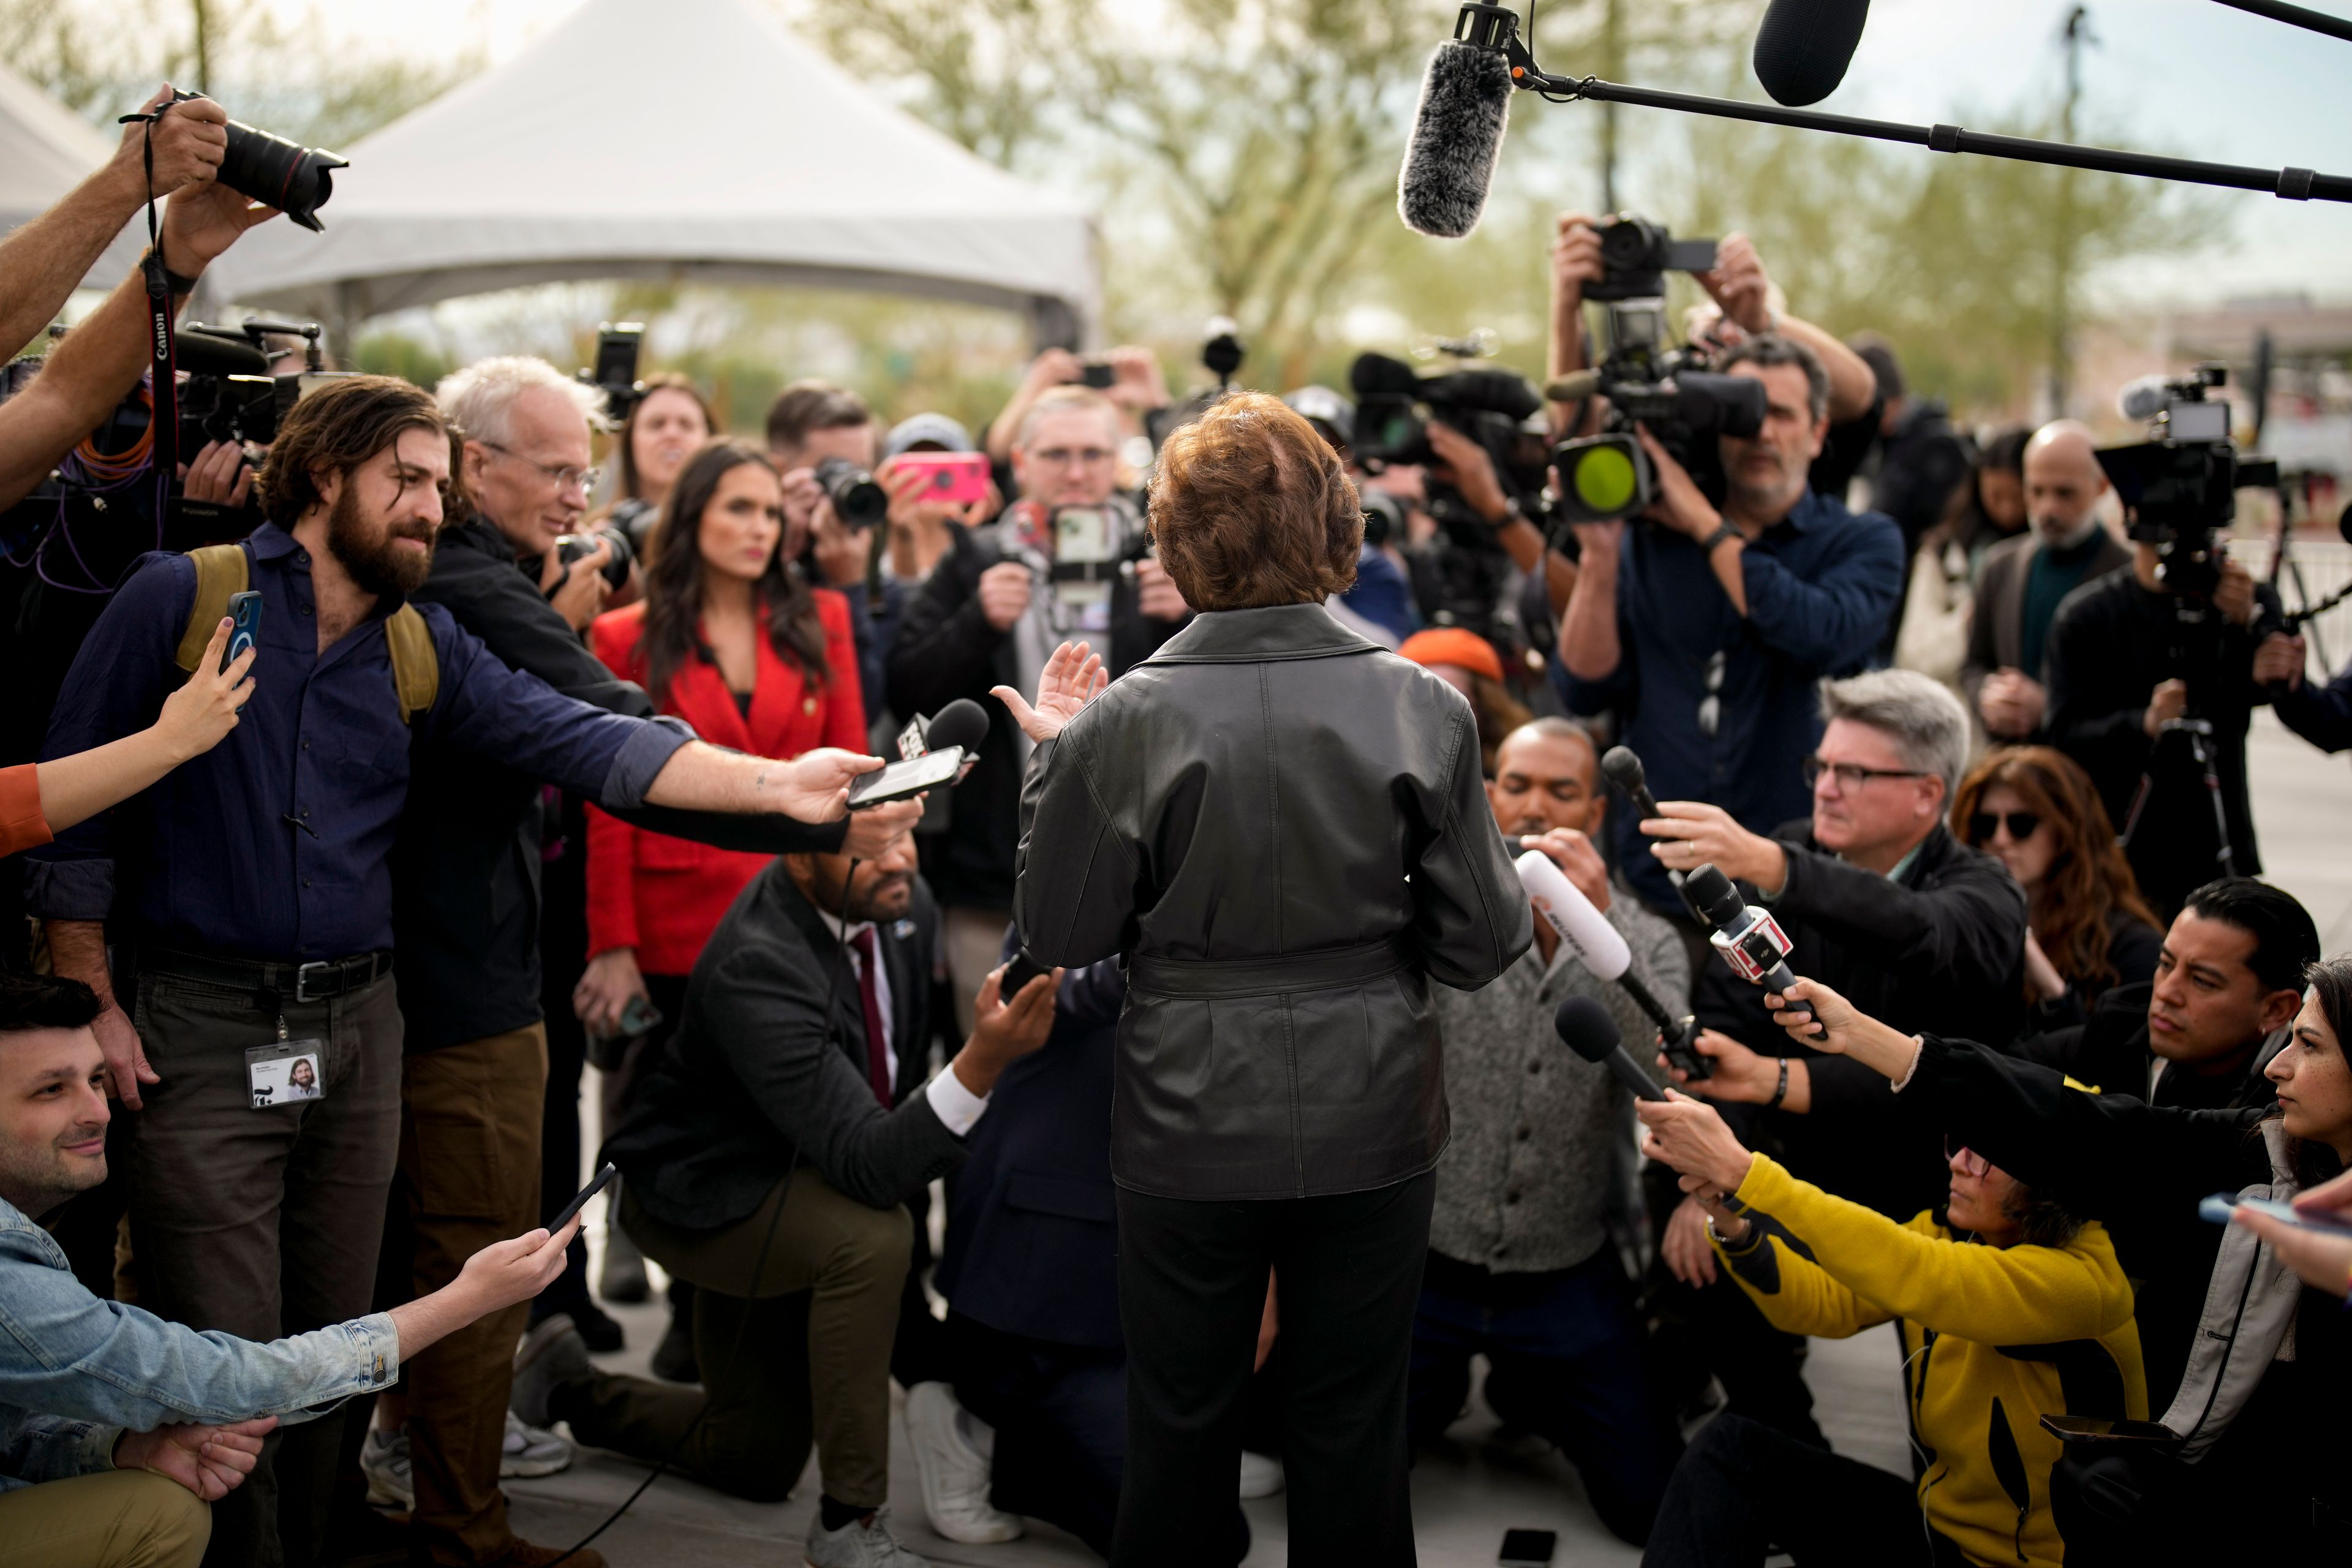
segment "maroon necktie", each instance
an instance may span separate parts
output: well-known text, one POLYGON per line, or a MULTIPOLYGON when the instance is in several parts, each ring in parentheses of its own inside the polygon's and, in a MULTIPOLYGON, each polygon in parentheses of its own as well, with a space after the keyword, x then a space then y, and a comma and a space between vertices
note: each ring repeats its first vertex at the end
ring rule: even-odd
POLYGON ((887 1110, 893 1103, 887 1043, 877 982, 877 950, 874 929, 871 924, 855 933, 850 940, 859 957, 861 1001, 867 1047, 867 1066, 869 1083, 881 1106, 887 1110))

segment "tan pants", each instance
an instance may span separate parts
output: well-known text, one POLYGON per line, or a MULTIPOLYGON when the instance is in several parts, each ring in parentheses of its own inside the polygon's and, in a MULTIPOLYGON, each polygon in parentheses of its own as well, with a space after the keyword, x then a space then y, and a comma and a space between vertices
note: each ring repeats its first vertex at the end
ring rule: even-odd
MULTIPOLYGON (((398 1167, 386 1237, 386 1280, 405 1280, 396 1299, 421 1296, 453 1282, 467 1258, 483 1247, 530 1231, 540 1219, 540 1152, 547 1061, 544 1025, 529 1027, 405 1058, 398 1167)), ((515 1543, 499 1486, 499 1466, 515 1346, 530 1308, 525 1301, 486 1316, 405 1362, 403 1370, 416 1500, 411 1523, 418 1556, 459 1567, 499 1561, 515 1543)))
POLYGON ((1013 917, 1005 910, 948 906, 941 910, 943 945, 959 1032, 959 1041, 950 1044, 950 1049, 971 1034, 976 1016, 976 995, 983 978, 1002 963, 1003 943, 1013 917))
POLYGON ((0 1492, 0 1564, 7 1568, 195 1568, 211 1533, 211 1508, 181 1485, 152 1471, 131 1470, 99 1473, 0 1492))
POLYGON ((870 1509, 888 1500, 888 1368, 911 1246, 911 1224, 904 1207, 876 1210, 837 1193, 813 1168, 803 1164, 748 1218, 719 1231, 680 1231, 664 1226, 643 1212, 633 1188, 623 1191, 622 1221, 648 1258, 695 1287, 695 1343, 709 1395, 699 1390, 599 1372, 590 1383, 559 1390, 550 1407, 585 1443, 652 1462, 674 1458, 675 1467, 714 1487, 757 1501, 780 1500, 797 1480, 814 1438, 824 1492, 840 1502, 870 1509))

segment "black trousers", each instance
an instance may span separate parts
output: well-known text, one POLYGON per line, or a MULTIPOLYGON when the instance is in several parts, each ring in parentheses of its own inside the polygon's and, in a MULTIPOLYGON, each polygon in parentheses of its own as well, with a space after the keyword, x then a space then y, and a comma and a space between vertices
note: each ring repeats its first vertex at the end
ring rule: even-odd
POLYGON ((1772 1546, 1788 1551, 1801 1568, 1966 1568, 1956 1543, 1927 1528, 1912 1481, 1807 1443, 1746 1417, 1726 1413, 1710 1422, 1693 1437, 1660 1505, 1643 1560, 1643 1568, 1760 1568, 1772 1546))
POLYGON ((1120 1314, 1128 1348, 1128 1462, 1110 1559, 1116 1568, 1200 1563, 1215 1547, 1234 1500, 1255 1350, 1269 1268, 1278 1274, 1283 1353, 1279 1392, 1289 1521, 1288 1561, 1297 1568, 1386 1568, 1414 1563, 1405 1416, 1411 1343, 1428 1237, 1435 1177, 1426 1173, 1386 1187, 1338 1195, 1263 1201, 1193 1201, 1118 1191, 1120 1314))

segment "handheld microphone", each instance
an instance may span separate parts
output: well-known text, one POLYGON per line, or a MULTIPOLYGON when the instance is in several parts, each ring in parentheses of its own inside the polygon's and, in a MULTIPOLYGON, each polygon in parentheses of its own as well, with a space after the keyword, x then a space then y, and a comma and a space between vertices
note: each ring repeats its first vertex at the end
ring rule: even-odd
POLYGON ((1532 904, 1591 973, 1617 984, 1658 1027, 1661 1046, 1675 1066, 1696 1079, 1710 1077, 1711 1068, 1689 1045, 1696 1020, 1674 1017, 1632 971, 1632 953, 1622 936, 1549 856, 1530 847, 1514 864, 1532 904))
MULTIPOLYGON (((1758 907, 1747 905, 1730 879, 1712 864, 1703 864, 1688 873, 1684 890, 1704 920, 1715 929, 1709 938, 1710 945, 1739 976, 1785 998, 1796 978, 1786 961, 1792 944, 1769 914, 1758 907)), ((1802 1001, 1787 1001, 1782 1010, 1811 1018, 1813 1010, 1802 1001)), ((1826 1038, 1827 1030, 1816 1022, 1811 1033, 1813 1038, 1826 1038)))
POLYGON ((1460 238, 1473 231, 1481 216, 1505 132, 1513 85, 1507 60, 1501 49, 1450 40, 1440 44, 1430 59, 1399 180, 1399 212, 1409 228, 1431 237, 1460 238))
POLYGON ((1618 1027, 1603 1005, 1590 996, 1579 994, 1564 998, 1555 1014, 1555 1028, 1561 1040, 1585 1060, 1609 1068, 1638 1099, 1662 1102, 1667 1098, 1640 1064, 1622 1047, 1618 1027))
POLYGON ((1858 47, 1866 18, 1869 0, 1771 0, 1759 30, 1752 51, 1752 65, 1758 79, 1775 101, 1789 106, 1812 105, 1838 88, 1858 47))
MULTIPOLYGON (((1601 760, 1601 772, 1608 782, 1628 799, 1640 819, 1661 818, 1664 815, 1646 784, 1643 766, 1637 754, 1622 744, 1611 747, 1601 760)), ((1684 873, 1668 868, 1664 875, 1695 917, 1703 921, 1706 918, 1689 894, 1684 873)))
POLYGON ((928 722, 924 731, 924 740, 928 749, 943 750, 951 746, 960 746, 968 753, 976 752, 988 735, 989 722, 986 711, 971 699, 957 699, 941 708, 928 722))

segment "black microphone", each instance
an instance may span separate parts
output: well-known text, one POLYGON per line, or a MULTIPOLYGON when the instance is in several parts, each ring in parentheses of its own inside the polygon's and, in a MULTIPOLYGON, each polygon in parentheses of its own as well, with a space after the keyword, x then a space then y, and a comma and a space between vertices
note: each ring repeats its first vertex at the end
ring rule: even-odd
POLYGON ((1602 1005, 1590 996, 1579 994, 1565 998, 1555 1012, 1555 1028, 1562 1041, 1585 1060, 1610 1068, 1638 1099, 1662 1102, 1667 1098, 1641 1065, 1623 1047, 1617 1025, 1602 1005))
POLYGON ((1430 60, 1399 180, 1399 212, 1409 228, 1431 237, 1458 238, 1473 231, 1481 216, 1505 132, 1513 85, 1508 64, 1501 49, 1449 40, 1439 45, 1430 60))
POLYGON ((924 739, 929 749, 936 751, 960 745, 968 752, 976 752, 988 734, 989 721, 986 711, 971 699, 958 699, 942 707, 928 722, 924 731, 924 739))
MULTIPOLYGON (((1601 760, 1601 767, 1605 779, 1631 802, 1640 820, 1663 817, 1656 800, 1646 785, 1644 768, 1637 754, 1622 744, 1611 747, 1601 760)), ((1667 868, 1665 874, 1670 883, 1682 897, 1694 916, 1704 921, 1705 915, 1690 898, 1684 873, 1667 868)))
POLYGON ((1868 0, 1771 0, 1759 30, 1751 57, 1756 77, 1775 102, 1798 107, 1816 103, 1838 88, 1860 42, 1868 10, 1868 0))
MULTIPOLYGON (((1689 873, 1683 890, 1694 908, 1714 930, 1709 943, 1737 974, 1785 999, 1781 1010, 1812 1018, 1812 1009, 1805 1002, 1787 999, 1788 989, 1797 979, 1786 961, 1792 943, 1767 911, 1747 904, 1729 878, 1713 864, 1701 864, 1689 873)), ((1817 1023, 1811 1032, 1813 1038, 1826 1038, 1827 1030, 1817 1023)))

